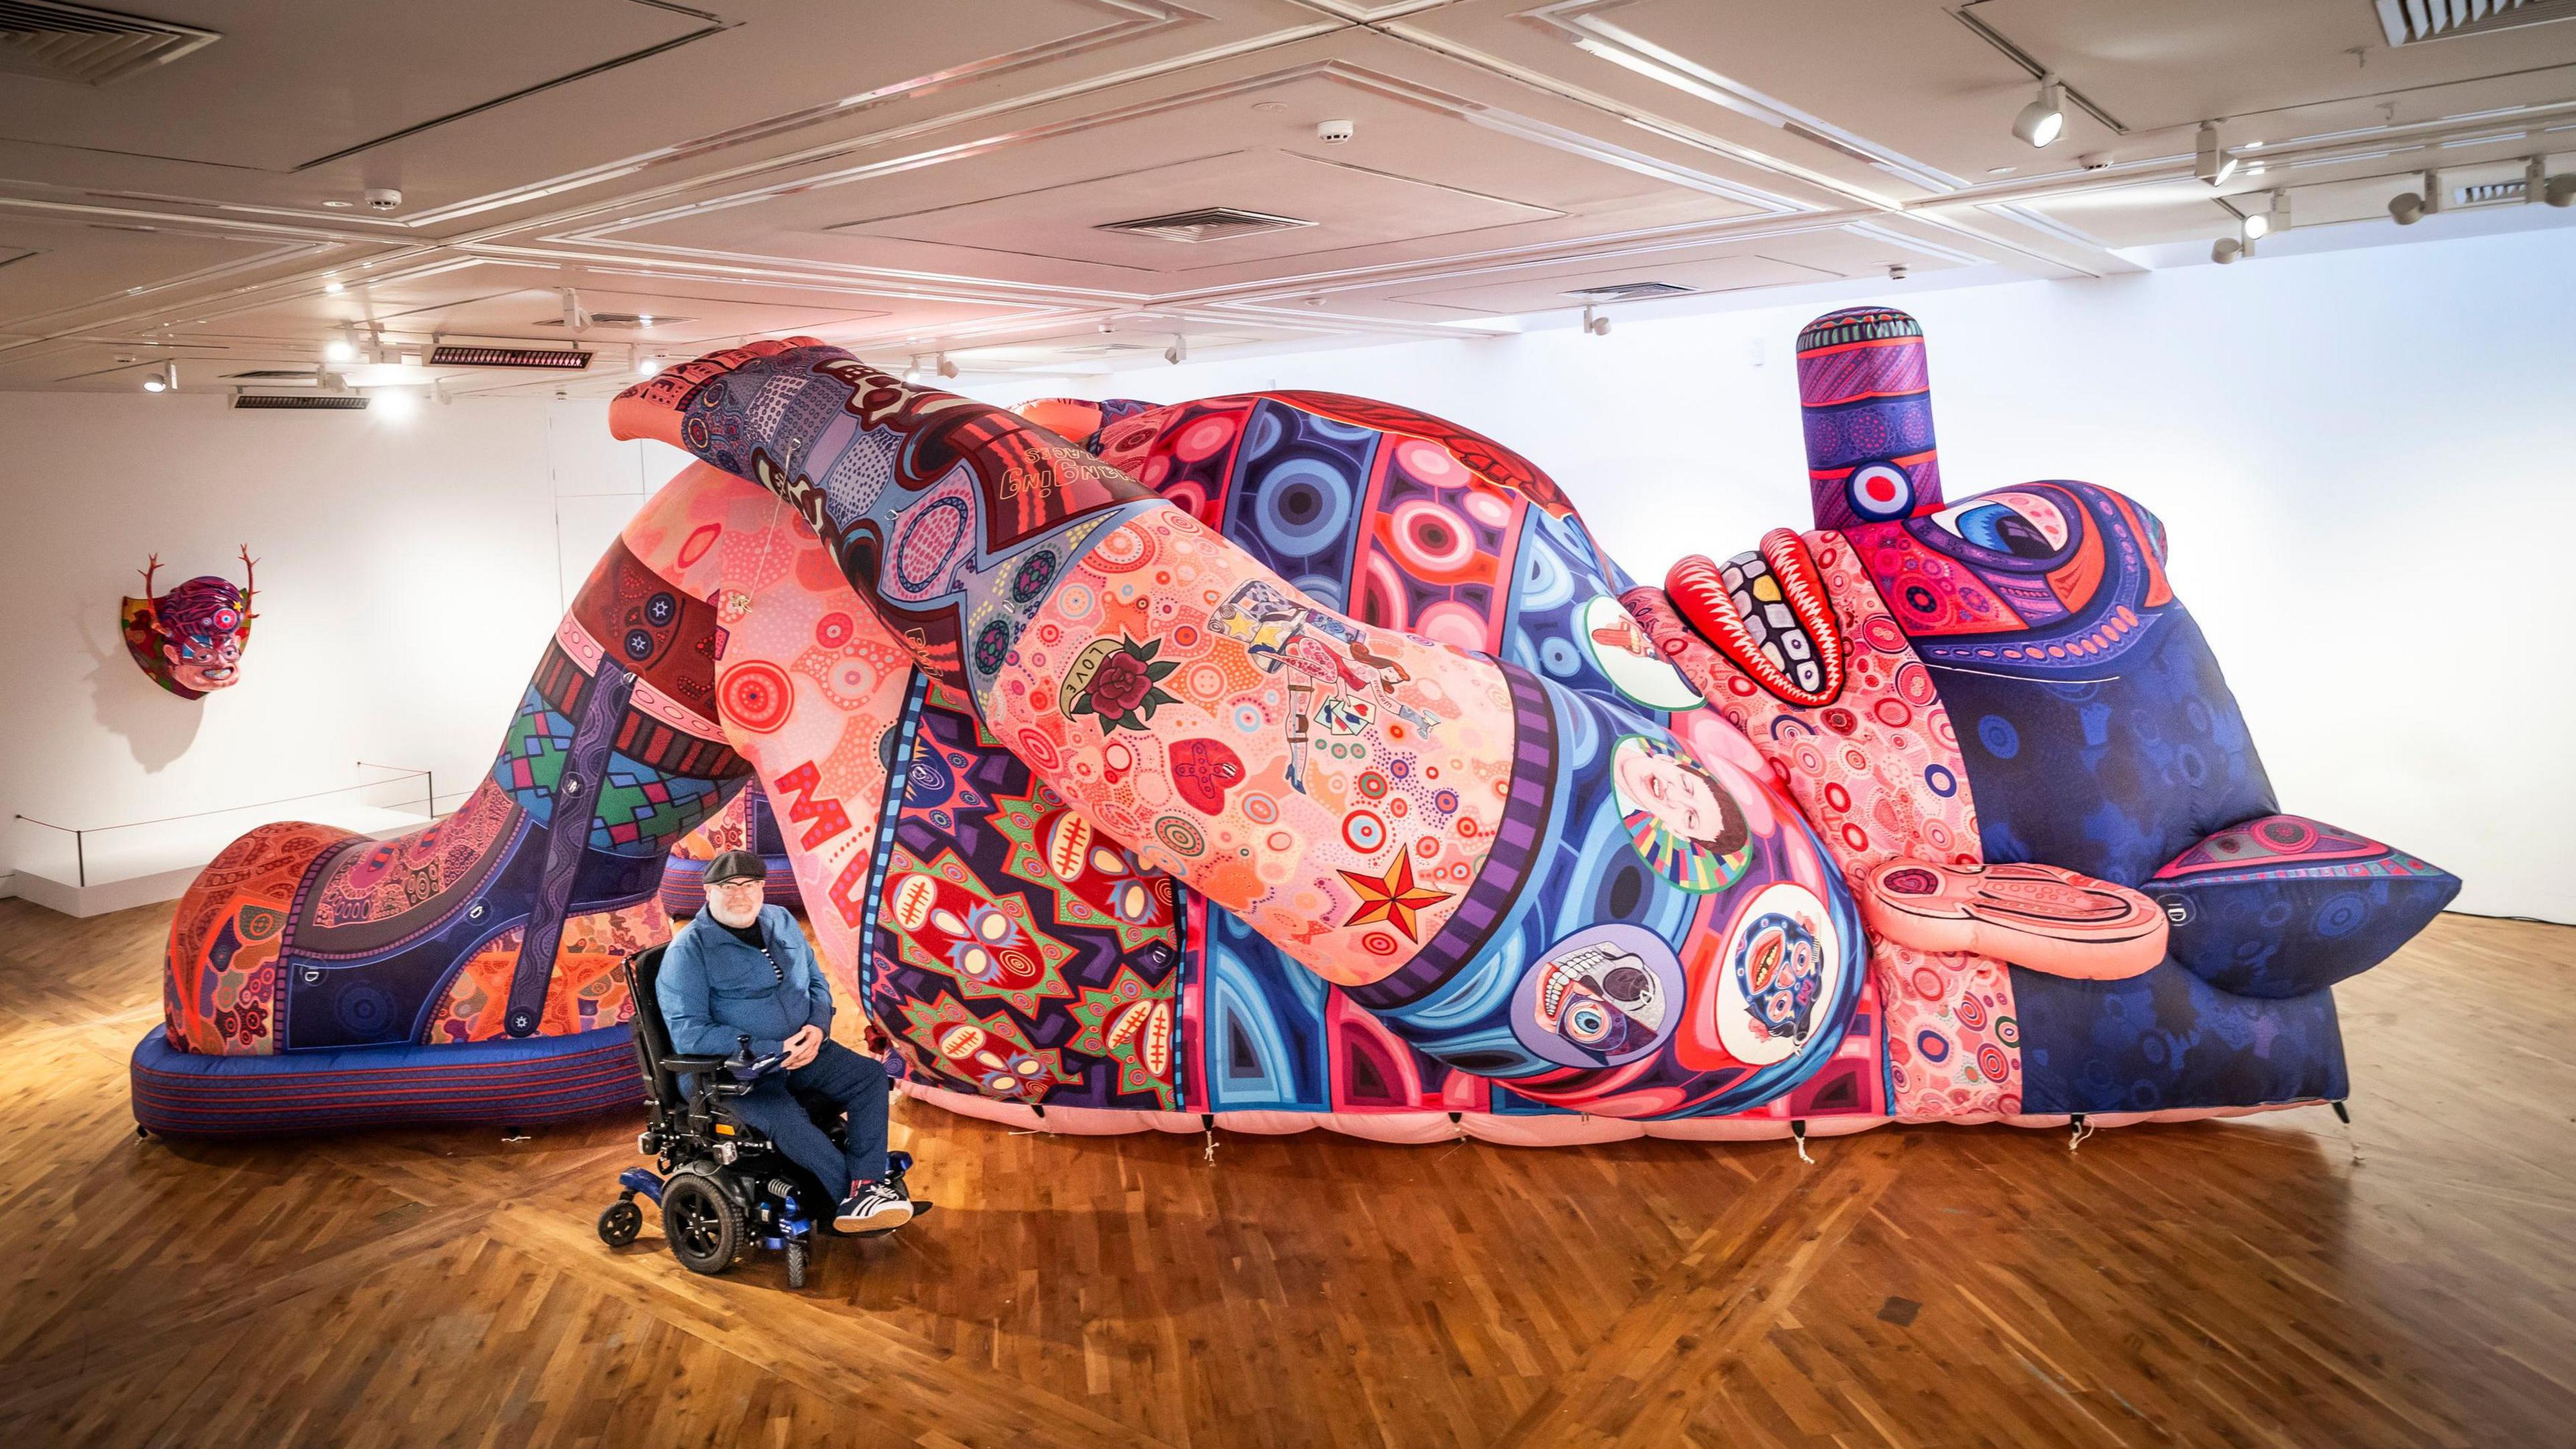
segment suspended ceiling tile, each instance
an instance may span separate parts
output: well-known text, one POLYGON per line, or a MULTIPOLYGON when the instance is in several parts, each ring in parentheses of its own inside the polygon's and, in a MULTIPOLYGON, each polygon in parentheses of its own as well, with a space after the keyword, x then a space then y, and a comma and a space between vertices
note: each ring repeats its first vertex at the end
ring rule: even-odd
POLYGON ((281 172, 715 27, 685 10, 633 0, 442 0, 435 5, 352 5, 198 4, 185 7, 192 22, 221 33, 222 39, 185 57, 100 87, 0 73, 0 139, 222 167, 281 172))
POLYGON ((1464 233, 1562 217, 1561 211, 1326 157, 1266 148, 1227 152, 996 198, 835 225, 835 234, 887 238, 1118 266, 1174 276, 1251 262, 1276 261, 1399 240, 1455 238, 1464 233), (1110 223, 1214 206, 1231 206, 1308 223, 1265 232, 1195 243, 1100 229, 1110 223))

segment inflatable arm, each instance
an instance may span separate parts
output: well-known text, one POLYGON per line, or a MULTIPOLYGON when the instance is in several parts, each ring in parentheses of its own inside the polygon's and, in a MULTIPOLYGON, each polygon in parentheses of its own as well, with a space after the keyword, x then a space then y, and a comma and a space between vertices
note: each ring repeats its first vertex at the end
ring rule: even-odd
POLYGON ((773 491, 809 523, 859 595, 930 676, 971 698, 983 726, 1086 817, 1246 922, 1430 1055, 1538 1098, 1631 1117, 1734 1110, 1777 1094, 1822 1059, 1857 993, 1861 935, 1851 898, 1796 811, 1737 759, 1695 751, 1658 720, 1567 691, 1512 665, 1341 616, 1127 475, 1006 411, 906 384, 835 349, 800 339, 715 354, 629 390, 611 409, 618 436, 664 440, 773 491), (1626 919, 1548 889, 1560 842, 1626 833, 1657 877, 1626 919), (1373 809, 1352 769, 1310 747, 1327 730, 1338 761, 1362 761, 1439 786, 1435 806, 1373 809), (1733 981, 1735 1011, 1685 981, 1684 950, 1699 982, 1733 981))

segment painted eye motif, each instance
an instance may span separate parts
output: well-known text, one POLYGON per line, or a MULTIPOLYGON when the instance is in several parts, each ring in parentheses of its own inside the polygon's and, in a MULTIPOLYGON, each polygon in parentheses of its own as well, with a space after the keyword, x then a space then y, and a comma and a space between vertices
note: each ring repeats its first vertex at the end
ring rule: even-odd
POLYGON ((1578 1042, 1588 1045, 1597 1044, 1608 1036, 1611 1025, 1610 1013, 1598 1003, 1585 1003, 1568 1012, 1564 1019, 1568 1035, 1578 1042))

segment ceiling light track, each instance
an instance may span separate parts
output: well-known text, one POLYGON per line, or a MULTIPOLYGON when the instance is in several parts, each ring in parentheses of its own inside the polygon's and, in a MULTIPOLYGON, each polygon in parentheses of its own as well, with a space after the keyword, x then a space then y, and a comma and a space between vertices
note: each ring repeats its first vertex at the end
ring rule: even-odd
MULTIPOLYGON (((1950 13, 1979 38, 2026 72, 2035 81, 2047 83, 2057 74, 1973 13, 1984 0, 1970 0, 1950 13)), ((2064 86, 2064 98, 2115 134, 2124 136, 2130 134, 2129 128, 2074 86, 2064 86)))
MULTIPOLYGON (((1957 193, 1906 201, 1898 209, 1911 216, 1965 206, 2032 201, 2167 182, 2196 175, 2200 167, 2197 152, 2139 159, 2096 170, 2072 171, 1973 187, 1957 193)), ((2456 137, 2492 132, 2492 117, 2427 121, 2399 127, 2336 132, 2267 143, 2260 153, 2270 169, 2365 160, 2412 150, 2433 149, 2456 137)), ((2525 108, 2516 114, 2527 121, 2520 131, 2490 135, 2494 141, 2523 139, 2576 115, 2576 99, 2525 108)))

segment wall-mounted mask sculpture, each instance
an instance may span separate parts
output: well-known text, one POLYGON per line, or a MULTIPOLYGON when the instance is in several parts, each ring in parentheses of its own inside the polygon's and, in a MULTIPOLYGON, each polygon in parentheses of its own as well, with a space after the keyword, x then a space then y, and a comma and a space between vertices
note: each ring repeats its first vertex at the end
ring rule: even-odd
POLYGON ((254 562, 244 546, 240 554, 246 577, 239 587, 216 575, 193 577, 158 595, 152 591, 158 558, 152 555, 145 570, 144 598, 125 597, 120 612, 123 640, 138 666, 160 686, 186 699, 201 699, 207 692, 235 685, 252 618, 254 562))

